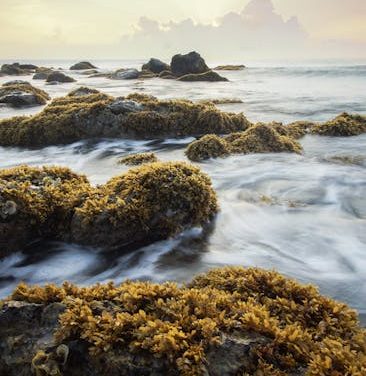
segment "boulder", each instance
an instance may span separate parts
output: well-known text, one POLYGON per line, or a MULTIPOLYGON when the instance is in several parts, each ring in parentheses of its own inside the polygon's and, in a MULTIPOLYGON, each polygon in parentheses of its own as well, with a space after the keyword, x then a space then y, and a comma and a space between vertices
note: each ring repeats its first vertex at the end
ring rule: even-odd
POLYGON ((179 81, 186 82, 205 81, 209 82, 213 82, 228 81, 228 79, 219 75, 219 74, 211 70, 207 71, 208 72, 197 74, 187 74, 178 78, 177 80, 179 81))
POLYGON ((183 76, 189 74, 197 74, 204 73, 210 70, 206 64, 203 58, 196 52, 191 52, 185 55, 180 54, 173 56, 170 64, 172 73, 176 76, 183 76))
POLYGON ((35 80, 47 80, 49 73, 43 72, 37 72, 39 73, 35 73, 32 78, 35 80))
POLYGON ((197 277, 187 285, 180 286, 170 282, 160 284, 143 281, 125 281, 118 286, 112 283, 81 287, 65 282, 62 286, 48 285, 43 287, 20 284, 3 304, 0 310, 0 374, 8 376, 55 375, 80 376, 161 376, 203 375, 220 376, 247 375, 289 375, 294 376, 317 375, 349 375, 360 376, 366 374, 365 332, 358 322, 357 313, 345 304, 321 295, 315 287, 301 284, 276 272, 255 268, 227 267, 210 271, 197 277))
POLYGON ((44 91, 40 89, 34 87, 25 81, 16 80, 5 83, 0 89, 0 103, 4 103, 11 106, 15 107, 34 106, 46 104, 46 103, 50 98, 48 94, 44 91))
POLYGON ((33 64, 19 64, 19 68, 21 69, 30 70, 37 70, 38 68, 39 67, 33 64))
POLYGON ((170 66, 167 64, 158 59, 154 58, 151 58, 148 63, 147 63, 142 66, 142 70, 147 70, 157 74, 161 74, 160 73, 165 70, 170 70, 170 66))
POLYGON ((139 78, 139 71, 136 69, 121 69, 116 71, 111 75, 111 79, 122 80, 135 79, 139 78))
POLYGON ((30 70, 19 67, 21 66, 17 63, 12 63, 14 64, 3 64, 1 67, 1 73, 5 74, 6 75, 26 75, 30 73, 30 70))
POLYGON ((73 65, 68 69, 72 70, 83 70, 94 69, 98 68, 89 62, 83 61, 84 62, 80 62, 73 65))
POLYGON ((69 83, 77 81, 73 78, 68 76, 61 72, 53 72, 49 74, 46 81, 49 83, 52 82, 65 83, 69 83))
POLYGON ((135 101, 130 100, 118 99, 108 105, 108 107, 113 113, 117 115, 120 114, 124 114, 143 111, 144 108, 143 105, 135 101))

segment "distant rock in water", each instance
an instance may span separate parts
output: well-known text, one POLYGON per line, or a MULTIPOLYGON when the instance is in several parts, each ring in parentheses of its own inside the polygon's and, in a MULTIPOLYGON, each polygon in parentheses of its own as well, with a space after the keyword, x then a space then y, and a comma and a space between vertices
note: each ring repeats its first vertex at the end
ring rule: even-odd
POLYGON ((24 64, 15 63, 11 64, 2 64, 0 72, 6 75, 26 75, 30 74, 37 69, 37 66, 30 64, 24 64))
POLYGON ((61 72, 53 72, 49 74, 46 81, 49 82, 68 83, 74 82, 77 81, 73 78, 68 76, 61 72))
POLYGON ((219 134, 224 134, 247 129, 251 123, 241 114, 222 112, 212 103, 202 104, 184 100, 159 100, 154 97, 137 93, 131 94, 126 97, 115 98, 102 93, 93 91, 89 93, 83 88, 72 92, 65 97, 55 99, 41 112, 32 116, 26 116, 0 120, 0 146, 41 146, 68 143, 90 138, 107 137, 120 137, 140 139, 149 139, 157 137, 179 137, 214 133, 219 134))
POLYGON ((5 83, 0 89, 0 102, 16 108, 30 106, 44 105, 50 98, 48 94, 44 91, 40 89, 33 87, 29 82, 25 81, 16 80, 5 83))
POLYGON ((189 284, 181 286, 171 282, 159 284, 145 281, 125 281, 118 285, 111 283, 80 287, 67 282, 62 285, 31 286, 21 283, 2 304, 0 312, 0 374, 5 376, 29 376, 34 371, 36 376, 56 375, 77 376, 231 376, 235 375, 300 376, 364 376, 366 372, 365 330, 359 325, 357 313, 345 304, 321 295, 316 287, 299 283, 276 272, 255 268, 227 267, 209 271, 196 277, 189 284))
POLYGON ((170 66, 167 64, 158 59, 154 58, 151 58, 148 63, 147 63, 142 66, 142 70, 147 70, 157 74, 161 73, 161 72, 166 70, 170 70, 170 66))
POLYGON ((136 69, 120 69, 111 74, 110 78, 111 77, 113 79, 120 80, 124 80, 135 79, 139 78, 140 72, 136 69))
POLYGON ((211 70, 207 71, 208 72, 197 74, 189 74, 182 76, 177 79, 178 81, 189 82, 202 81, 213 82, 228 81, 228 79, 219 75, 219 74, 211 70))
POLYGON ((206 64, 204 59, 196 52, 191 52, 185 55, 178 54, 173 57, 170 64, 173 75, 180 77, 189 74, 197 74, 204 73, 210 70, 210 69, 206 64))
POLYGON ((76 174, 67 168, 57 167, 35 167, 21 166, 10 169, 0 170, 0 258, 19 249, 39 238, 69 241, 105 248, 131 246, 150 243, 156 240, 161 240, 193 226, 204 226, 218 211, 216 195, 212 188, 210 179, 196 167, 182 162, 170 162, 168 163, 154 163, 132 169, 125 173, 112 179, 103 186, 92 187, 85 176, 76 174))
POLYGON ((37 80, 47 80, 49 73, 43 72, 38 72, 33 75, 32 79, 37 80))
POLYGON ((220 65, 212 69, 215 70, 233 71, 237 71, 244 70, 246 68, 245 65, 220 65))
POLYGON ((165 70, 161 72, 160 71, 159 78, 168 79, 176 79, 176 75, 175 77, 172 72, 169 70, 165 70))
POLYGON ((73 65, 68 69, 72 70, 83 70, 94 69, 98 68, 89 62, 83 61, 85 62, 80 62, 73 65))

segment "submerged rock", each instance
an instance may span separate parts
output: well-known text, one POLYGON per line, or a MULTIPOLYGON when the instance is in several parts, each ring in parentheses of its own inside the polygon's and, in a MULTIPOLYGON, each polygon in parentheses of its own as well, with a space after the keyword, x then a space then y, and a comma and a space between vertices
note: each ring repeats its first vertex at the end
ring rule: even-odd
POLYGON ((211 70, 207 71, 207 72, 199 74, 189 74, 182 76, 178 78, 178 81, 190 82, 201 81, 215 82, 220 81, 228 81, 228 79, 219 75, 219 74, 211 70))
POLYGON ((37 80, 46 80, 48 77, 49 73, 43 72, 38 72, 33 75, 32 79, 37 80))
POLYGON ((0 89, 0 103, 4 103, 11 106, 15 107, 34 106, 46 104, 50 98, 48 94, 44 91, 40 89, 34 87, 29 83, 25 81, 11 81, 4 84, 0 89))
POLYGON ((73 70, 82 70, 94 69, 98 68, 96 67, 92 64, 89 62, 83 61, 85 62, 80 62, 73 65, 68 69, 73 70))
POLYGON ((56 167, 45 167, 41 168, 24 166, 0 171, 0 257, 17 250, 38 239, 63 240, 107 248, 114 247, 133 246, 169 237, 184 229, 194 226, 203 226, 213 217, 217 210, 216 195, 212 189, 210 179, 197 168, 184 163, 154 163, 133 169, 122 175, 112 179, 106 184, 96 188, 91 186, 85 176, 76 174, 66 168, 56 167))
POLYGON ((181 162, 174 163, 153 163, 132 169, 120 176, 112 179, 101 188, 101 193, 88 199, 77 209, 71 225, 71 241, 82 244, 107 247, 120 247, 138 243, 143 244, 167 238, 187 228, 203 225, 213 218, 217 211, 216 195, 212 189, 210 179, 197 168, 181 162))
POLYGON ((178 54, 173 57, 170 65, 173 75, 180 77, 189 74, 199 74, 204 73, 210 70, 206 64, 203 58, 196 52, 191 52, 185 55, 178 54))
POLYGON ((191 143, 187 148, 186 154, 190 160, 197 161, 204 160, 209 158, 220 157, 232 154, 265 153, 282 152, 287 152, 302 153, 302 146, 294 139, 286 135, 282 135, 277 132, 273 124, 267 124, 260 123, 249 127, 246 131, 233 133, 223 138, 216 136, 209 135, 191 143))
POLYGON ((73 142, 84 139, 99 137, 124 137, 142 139, 157 137, 173 137, 208 134, 212 133, 223 134, 246 129, 250 124, 243 114, 238 114, 222 112, 212 104, 198 104, 185 100, 159 100, 153 97, 136 93, 123 98, 116 99, 105 94, 94 92, 88 95, 77 96, 73 92, 67 96, 53 100, 42 112, 30 117, 16 117, 0 121, 0 146, 40 146, 73 142))
POLYGON ((220 65, 212 69, 214 70, 218 70, 231 71, 235 71, 244 70, 246 68, 245 65, 220 65))
POLYGON ((158 77, 160 78, 167 79, 176 79, 177 77, 173 75, 173 73, 169 70, 165 70, 161 72, 158 77))
POLYGON ((129 166, 133 166, 145 164, 147 163, 158 162, 158 159, 154 153, 150 152, 146 152, 144 153, 140 153, 128 155, 119 159, 118 162, 120 164, 124 164, 129 166))
POLYGON ((14 63, 12 64, 3 64, 1 67, 0 72, 5 75, 26 75, 32 73, 37 67, 34 65, 28 64, 24 64, 14 63))
POLYGON ((170 70, 170 66, 167 64, 158 59, 154 58, 151 58, 148 63, 147 63, 142 66, 142 70, 147 70, 154 73, 159 74, 163 71, 168 70, 170 70))
POLYGON ((47 76, 47 80, 45 81, 49 82, 68 83, 77 81, 73 78, 68 76, 61 72, 52 72, 47 76))
POLYGON ((21 284, 3 304, 0 313, 0 373, 9 376, 47 375, 88 376, 153 375, 183 376, 282 375, 300 376, 311 375, 364 375, 366 371, 366 332, 360 327, 356 313, 346 305, 320 295, 316 287, 302 285, 275 272, 254 268, 231 267, 214 270, 197 277, 188 285, 180 287, 173 283, 158 284, 147 282, 127 281, 116 287, 113 283, 81 288, 66 282, 61 288, 51 284, 43 287, 21 284))
POLYGON ((139 78, 140 72, 136 69, 121 69, 116 71, 110 76, 112 79, 121 80, 135 79, 139 78))

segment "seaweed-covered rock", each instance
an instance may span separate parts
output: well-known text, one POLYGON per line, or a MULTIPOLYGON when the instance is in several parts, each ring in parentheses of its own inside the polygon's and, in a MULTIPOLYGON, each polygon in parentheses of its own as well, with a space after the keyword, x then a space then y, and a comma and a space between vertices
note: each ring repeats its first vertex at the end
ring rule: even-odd
POLYGON ((101 93, 97 90, 92 88, 82 86, 72 91, 67 95, 70 97, 77 97, 89 95, 93 94, 97 94, 101 93))
POLYGON ((244 70, 246 68, 245 65, 220 65, 212 69, 215 70, 233 71, 237 71, 244 70))
POLYGON ((147 163, 158 162, 158 159, 154 153, 150 152, 146 152, 144 153, 140 153, 128 155, 119 159, 118 162, 120 164, 124 164, 130 166, 135 166, 145 164, 147 163))
POLYGON ((185 153, 190 160, 195 161, 200 161, 212 158, 222 157, 230 154, 230 145, 223 138, 216 135, 206 135, 198 140, 191 143, 187 148, 185 153))
POLYGON ((179 287, 173 283, 156 284, 148 282, 127 281, 118 286, 111 284, 80 288, 67 282, 62 287, 48 285, 43 287, 21 284, 3 304, 0 314, 0 373, 9 376, 29 376, 34 372, 38 375, 99 376, 137 375, 198 376, 266 375, 281 376, 349 375, 362 376, 366 374, 366 331, 359 326, 357 313, 344 304, 322 296, 314 286, 302 285, 275 272, 252 268, 231 267, 213 270, 196 278, 187 286, 179 287))
POLYGON ((116 71, 110 76, 113 79, 120 80, 124 80, 135 79, 139 78, 140 72, 136 69, 120 69, 116 71))
POLYGON ((195 161, 203 160, 212 157, 225 156, 229 154, 267 153, 280 152, 290 152, 301 153, 302 149, 301 145, 294 139, 288 136, 284 127, 278 123, 273 123, 267 124, 260 123, 249 127, 246 131, 233 133, 223 138, 210 136, 204 137, 192 143, 187 147, 186 154, 189 158, 195 161), (278 132, 276 129, 278 126, 278 132))
POLYGON ((184 75, 178 78, 178 81, 188 82, 203 81, 213 82, 224 81, 228 81, 228 79, 219 75, 219 74, 211 70, 208 71, 203 73, 197 74, 190 74, 184 75))
POLYGON ((10 252, 18 250, 30 242, 40 237, 60 238, 61 234, 69 232, 68 224, 71 220, 74 207, 78 205, 91 188, 86 178, 76 174, 66 168, 56 167, 46 167, 40 168, 23 166, 10 169, 0 170, 0 257, 10 252))
POLYGON ((92 64, 89 62, 84 61, 75 64, 70 67, 70 70, 82 70, 95 69, 98 67, 96 67, 92 64))
POLYGON ((5 103, 9 105, 14 107, 33 106, 41 105, 45 104, 50 98, 48 94, 44 91, 33 86, 25 81, 12 81, 4 84, 0 89, 0 103, 5 103))
POLYGON ((49 82, 67 83, 75 82, 76 80, 73 78, 64 74, 65 73, 59 72, 51 72, 47 77, 47 78, 46 82, 51 83, 49 82))
POLYGON ((325 136, 354 136, 359 135, 366 132, 366 116, 347 114, 349 113, 342 113, 332 120, 327 122, 314 125, 311 129, 311 133, 320 135, 325 136))
POLYGON ((147 70, 157 74, 159 74, 163 71, 168 70, 170 70, 170 66, 167 64, 158 59, 154 58, 151 58, 148 63, 147 63, 142 66, 142 70, 147 70))
POLYGON ((173 75, 173 73, 169 70, 165 70, 161 72, 158 77, 160 78, 167 79, 176 79, 177 77, 173 75))
POLYGON ((124 137, 141 139, 155 137, 175 137, 191 135, 200 135, 212 133, 223 134, 246 129, 251 123, 241 114, 237 114, 222 112, 212 104, 196 104, 190 101, 182 100, 159 100, 153 97, 140 94, 132 94, 126 97, 116 99, 105 94, 94 92, 88 95, 77 96, 73 94, 53 100, 42 112, 30 117, 16 117, 0 121, 0 146, 40 146, 73 142, 87 138, 104 137, 124 137))
POLYGON ((214 216, 217 210, 216 196, 211 186, 210 179, 197 168, 187 164, 178 162, 174 163, 153 163, 134 168, 122 175, 112 179, 103 186, 100 193, 87 199, 76 211, 72 223, 72 241, 83 244, 89 244, 97 246, 117 247, 147 243, 167 238, 187 228, 204 225, 214 216))
POLYGON ((194 51, 184 55, 180 54, 173 56, 170 66, 172 71, 173 75, 178 76, 183 76, 189 74, 197 74, 204 73, 210 70, 206 64, 203 58, 198 53, 194 51))
POLYGON ((217 211, 216 197, 208 177, 195 167, 182 163, 154 163, 135 168, 120 176, 112 179, 105 185, 98 187, 92 187, 84 176, 75 174, 67 168, 55 167, 46 167, 40 168, 24 166, 0 171, 0 258, 11 252, 18 250, 37 239, 67 240, 108 248, 114 246, 122 247, 127 244, 133 246, 168 237, 183 229, 198 225, 204 225, 217 211))

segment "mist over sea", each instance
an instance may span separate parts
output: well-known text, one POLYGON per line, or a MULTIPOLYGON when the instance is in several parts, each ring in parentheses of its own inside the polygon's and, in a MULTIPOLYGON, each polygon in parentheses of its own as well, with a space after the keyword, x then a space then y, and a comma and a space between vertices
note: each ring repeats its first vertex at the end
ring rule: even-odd
MULTIPOLYGON (((304 149, 304 155, 276 154, 238 155, 198 164, 211 177, 219 198, 221 210, 212 228, 204 233, 199 229, 193 229, 173 239, 156 243, 132 253, 119 254, 63 243, 37 244, 0 261, 0 298, 7 296, 19 281, 31 283, 61 282, 67 280, 84 285, 111 280, 120 282, 126 278, 160 281, 168 280, 187 281, 195 274, 220 265, 240 265, 273 268, 302 282, 317 284, 324 294, 346 302, 366 316, 366 134, 360 136, 345 138, 307 136, 300 141, 304 149), (34 249, 43 250, 35 255, 34 249)), ((35 86, 46 90, 53 98, 64 95, 78 86, 88 86, 115 96, 122 96, 136 91, 164 98, 186 98, 194 101, 203 99, 238 98, 244 103, 220 105, 223 111, 242 112, 252 121, 279 121, 287 123, 297 120, 325 121, 343 112, 366 114, 366 62, 327 61, 290 63, 282 62, 246 62, 247 68, 242 71, 220 73, 231 81, 214 83, 200 82, 187 83, 156 78, 147 80, 112 80, 105 78, 89 78, 83 74, 66 70, 76 60, 25 60, 30 63, 64 69, 78 81, 74 83, 51 86, 30 77, 0 77, 0 84, 13 79, 29 80, 35 86)), ((63 146, 52 146, 37 150, 0 147, 0 168, 22 164, 37 165, 63 165, 86 174, 94 184, 102 183, 127 169, 116 163, 119 157, 132 153, 151 150, 162 160, 186 160, 184 149, 194 138, 139 141, 122 139, 85 141, 63 146)), ((126 67, 140 67, 144 61, 95 60, 91 62, 106 71, 126 67)), ((0 118, 41 112, 40 106, 18 110, 0 107, 0 118)), ((212 67, 223 62, 209 62, 212 67)))

